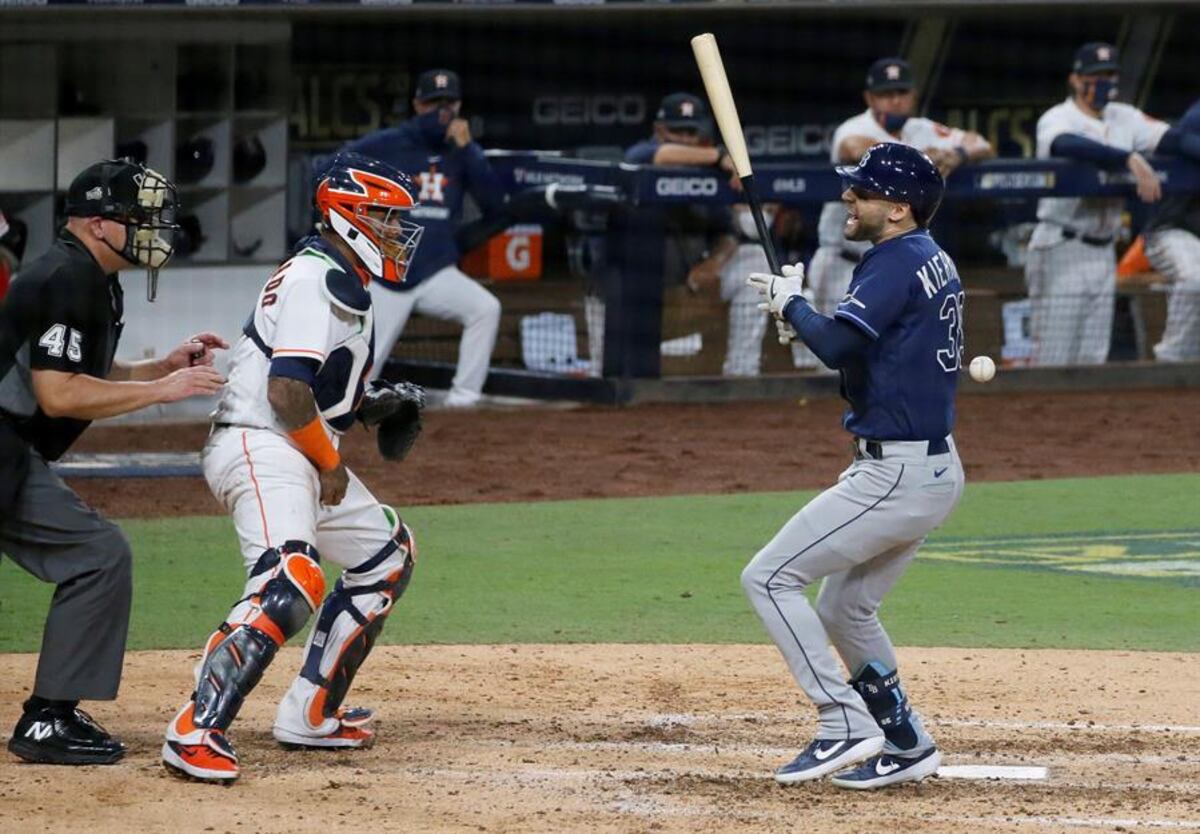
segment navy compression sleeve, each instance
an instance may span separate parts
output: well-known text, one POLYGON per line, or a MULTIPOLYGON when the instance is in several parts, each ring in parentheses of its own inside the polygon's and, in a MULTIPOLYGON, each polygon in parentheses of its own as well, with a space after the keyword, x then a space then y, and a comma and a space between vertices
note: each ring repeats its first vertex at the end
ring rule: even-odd
POLYGON ((1200 161, 1200 133, 1181 130, 1179 127, 1171 127, 1163 136, 1156 147, 1156 151, 1168 154, 1187 157, 1196 161, 1200 161))
POLYGON ((784 309, 785 318, 797 332, 800 338, 827 367, 837 369, 844 367, 853 359, 864 354, 872 341, 864 331, 846 321, 825 316, 817 312, 803 298, 797 297, 791 300, 784 309))
POLYGON ((1118 170, 1124 167, 1131 151, 1118 148, 1075 134, 1061 134, 1053 140, 1050 150, 1053 156, 1062 157, 1089 162, 1108 170, 1118 170))

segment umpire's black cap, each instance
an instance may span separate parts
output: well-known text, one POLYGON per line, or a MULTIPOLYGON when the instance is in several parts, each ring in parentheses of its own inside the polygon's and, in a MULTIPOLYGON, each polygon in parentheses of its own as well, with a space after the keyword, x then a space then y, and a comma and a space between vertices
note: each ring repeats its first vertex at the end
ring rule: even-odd
POLYGON ((875 61, 868 70, 866 80, 866 90, 870 92, 878 92, 890 90, 908 90, 914 87, 912 70, 908 62, 901 58, 895 57, 887 57, 875 61))
POLYGON ((419 77, 414 92, 414 98, 418 101, 425 101, 438 99, 461 100, 462 96, 461 83, 457 73, 448 69, 432 69, 422 73, 419 77))
POLYGON ((703 100, 691 94, 682 92, 667 95, 662 100, 655 117, 656 121, 662 122, 669 128, 673 129, 688 128, 701 129, 707 125, 708 111, 703 100))
POLYGON ((137 204, 139 186, 134 177, 144 170, 140 165, 124 160, 106 160, 90 165, 77 175, 68 187, 65 204, 66 216, 118 218, 125 218, 129 207, 137 204))
POLYGON ((1083 75, 1096 73, 1113 72, 1119 70, 1119 54, 1117 48, 1110 44, 1102 42, 1093 42, 1082 45, 1076 52, 1072 66, 1072 71, 1083 75))

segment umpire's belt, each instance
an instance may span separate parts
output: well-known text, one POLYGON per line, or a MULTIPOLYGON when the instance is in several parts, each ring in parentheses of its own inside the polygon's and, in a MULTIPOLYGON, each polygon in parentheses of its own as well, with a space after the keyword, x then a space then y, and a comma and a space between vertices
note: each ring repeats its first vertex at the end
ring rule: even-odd
POLYGON ((927 443, 927 449, 926 454, 929 456, 940 455, 949 453, 949 444, 946 438, 929 441, 879 441, 856 437, 852 442, 855 458, 857 460, 867 459, 882 460, 888 456, 888 447, 897 444, 906 447, 912 447, 919 443, 927 443))
POLYGON ((1111 245, 1114 239, 1111 235, 1105 237, 1083 234, 1073 229, 1066 227, 1062 227, 1062 237, 1066 240, 1072 240, 1078 238, 1082 243, 1093 246, 1099 247, 1103 247, 1111 245))

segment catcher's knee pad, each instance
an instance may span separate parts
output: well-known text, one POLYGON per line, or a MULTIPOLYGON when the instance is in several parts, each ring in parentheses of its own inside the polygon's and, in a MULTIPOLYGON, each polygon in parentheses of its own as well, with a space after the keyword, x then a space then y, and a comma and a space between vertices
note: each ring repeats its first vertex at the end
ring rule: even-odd
POLYGON ((316 549, 302 541, 290 541, 264 552, 250 573, 249 594, 235 605, 228 618, 209 639, 197 677, 192 722, 199 728, 226 729, 236 716, 246 695, 255 687, 281 645, 301 630, 324 595, 324 581, 316 549))
POLYGON ((346 571, 322 606, 308 643, 301 676, 316 687, 304 707, 306 723, 314 727, 337 714, 356 673, 371 650, 394 604, 406 590, 413 572, 415 547, 410 530, 397 520, 397 531, 392 541, 364 563, 346 571))
POLYGON ((912 711, 908 699, 899 682, 897 670, 887 670, 880 662, 872 661, 863 666, 850 683, 862 697, 870 713, 882 730, 890 743, 901 749, 910 749, 918 744, 918 736, 911 719, 912 711))

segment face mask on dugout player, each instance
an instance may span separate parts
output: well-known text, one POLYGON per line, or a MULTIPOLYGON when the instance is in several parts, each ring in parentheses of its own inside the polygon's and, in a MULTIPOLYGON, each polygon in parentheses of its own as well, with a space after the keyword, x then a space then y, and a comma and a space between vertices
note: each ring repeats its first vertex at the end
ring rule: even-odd
POLYGON ((377 205, 361 204, 356 207, 357 223, 352 222, 337 209, 330 209, 328 217, 329 225, 354 251, 368 272, 375 278, 397 284, 402 283, 423 231, 423 227, 405 218, 407 209, 377 205))
POLYGON ((147 268, 147 299, 152 302, 156 299, 158 272, 167 262, 173 253, 172 237, 179 226, 176 221, 177 205, 176 189, 167 179, 153 169, 145 168, 133 177, 138 187, 135 204, 129 207, 127 216, 118 220, 126 225, 126 242, 120 254, 129 261, 147 268))

